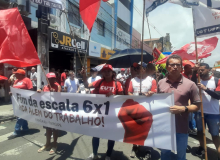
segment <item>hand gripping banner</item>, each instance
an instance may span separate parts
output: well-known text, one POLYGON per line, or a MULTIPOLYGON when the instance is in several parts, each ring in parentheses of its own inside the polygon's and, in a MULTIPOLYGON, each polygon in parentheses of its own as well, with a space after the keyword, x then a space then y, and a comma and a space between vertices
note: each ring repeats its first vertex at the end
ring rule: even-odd
POLYGON ((105 97, 105 95, 100 95, 92 94, 94 95, 67 93, 56 93, 50 92, 38 93, 31 91, 11 88, 14 114, 19 117, 43 126, 90 136, 122 142, 170 150, 176 151, 176 139, 175 116, 169 112, 169 107, 174 105, 174 98, 173 94, 156 94, 151 97, 139 96, 119 96, 105 97))

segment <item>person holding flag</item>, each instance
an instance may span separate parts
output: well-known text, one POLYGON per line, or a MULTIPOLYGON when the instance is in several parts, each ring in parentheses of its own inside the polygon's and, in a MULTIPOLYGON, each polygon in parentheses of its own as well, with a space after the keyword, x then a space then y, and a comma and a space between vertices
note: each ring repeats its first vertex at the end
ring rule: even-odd
MULTIPOLYGON (((88 88, 95 88, 93 92, 93 93, 98 94, 105 94, 107 98, 113 95, 123 95, 123 89, 121 83, 114 80, 115 76, 113 73, 113 69, 111 65, 107 64, 105 65, 104 65, 101 71, 103 78, 88 84, 86 74, 84 69, 82 69, 81 74, 82 72, 84 85, 88 88)), ((91 160, 96 159, 98 158, 97 153, 100 139, 96 137, 93 137, 92 141, 93 153, 85 160, 91 160)), ((116 141, 108 140, 108 149, 106 155, 105 160, 110 160, 110 159, 113 149, 115 142, 116 141)))
MULTIPOLYGON (((200 65, 198 64, 196 65, 194 74, 193 75, 192 79, 194 79, 194 81, 198 83, 198 87, 202 90, 202 99, 204 115, 204 120, 207 125, 209 129, 209 133, 212 135, 212 139, 218 153, 218 160, 220 160, 220 151, 219 130, 219 110, 220 90, 220 79, 213 76, 210 76, 210 68, 208 64, 206 63, 201 63, 200 65), (197 70, 199 70, 199 73, 201 78, 200 82, 197 82, 197 70)), ((205 154, 204 149, 203 131, 202 122, 201 111, 199 110, 196 114, 197 131, 200 144, 200 145, 196 153, 197 156, 201 157, 205 154)))

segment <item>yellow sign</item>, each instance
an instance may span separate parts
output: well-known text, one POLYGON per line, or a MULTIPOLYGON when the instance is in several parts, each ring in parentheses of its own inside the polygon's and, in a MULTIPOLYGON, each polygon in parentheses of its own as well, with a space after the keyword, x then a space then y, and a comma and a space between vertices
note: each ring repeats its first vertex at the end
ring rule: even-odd
POLYGON ((108 60, 115 52, 115 51, 104 48, 101 48, 101 54, 100 58, 103 59, 104 59, 108 60))

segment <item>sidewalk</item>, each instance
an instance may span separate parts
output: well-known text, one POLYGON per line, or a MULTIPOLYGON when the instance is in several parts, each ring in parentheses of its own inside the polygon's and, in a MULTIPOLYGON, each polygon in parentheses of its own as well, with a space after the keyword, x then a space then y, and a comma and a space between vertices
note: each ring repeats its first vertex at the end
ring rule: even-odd
POLYGON ((12 107, 13 108, 12 104, 9 104, 5 105, 0 105, 0 123, 4 121, 6 121, 11 120, 16 118, 14 115, 13 111, 12 107))

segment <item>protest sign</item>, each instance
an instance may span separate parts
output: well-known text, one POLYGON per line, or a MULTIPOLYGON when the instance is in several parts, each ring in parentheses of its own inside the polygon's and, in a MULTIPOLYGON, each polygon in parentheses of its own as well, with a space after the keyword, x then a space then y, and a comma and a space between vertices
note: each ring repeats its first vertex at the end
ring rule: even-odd
POLYGON ((172 150, 176 153, 175 116, 169 112, 169 107, 174 105, 174 98, 173 94, 156 94, 151 97, 139 96, 117 96, 105 97, 105 95, 64 93, 51 92, 37 93, 32 91, 17 89, 11 87, 13 107, 14 109, 14 114, 19 117, 38 124, 44 126, 57 129, 91 136, 123 142, 164 149, 172 150))

